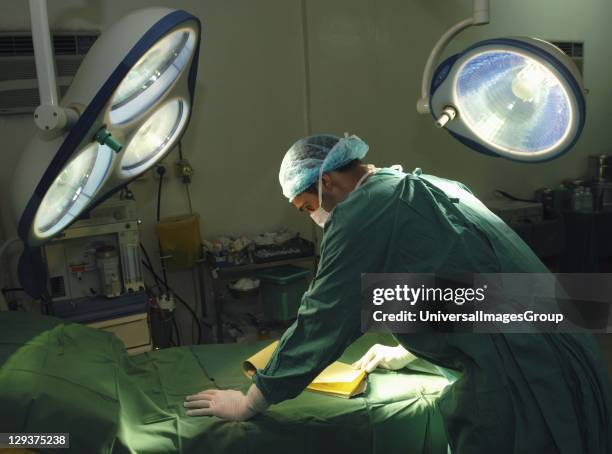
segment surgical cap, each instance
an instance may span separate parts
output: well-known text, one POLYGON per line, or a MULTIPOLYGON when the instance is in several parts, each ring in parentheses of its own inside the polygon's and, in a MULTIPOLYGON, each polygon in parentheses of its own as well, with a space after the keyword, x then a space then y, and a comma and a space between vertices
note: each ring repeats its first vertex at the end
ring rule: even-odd
POLYGON ((322 167, 322 172, 328 172, 336 169, 356 159, 362 159, 367 153, 369 147, 366 143, 356 136, 340 138, 336 136, 320 134, 311 136, 298 140, 286 153, 280 167, 279 180, 284 194, 291 202, 297 196, 317 181, 322 167))

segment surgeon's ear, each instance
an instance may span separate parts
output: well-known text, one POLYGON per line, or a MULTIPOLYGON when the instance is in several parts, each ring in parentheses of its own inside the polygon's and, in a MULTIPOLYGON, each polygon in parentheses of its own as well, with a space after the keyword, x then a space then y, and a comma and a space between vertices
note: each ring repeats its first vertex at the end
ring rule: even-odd
POLYGON ((333 186, 332 181, 331 175, 328 173, 324 173, 322 176, 322 187, 327 190, 331 190, 332 186, 333 186))

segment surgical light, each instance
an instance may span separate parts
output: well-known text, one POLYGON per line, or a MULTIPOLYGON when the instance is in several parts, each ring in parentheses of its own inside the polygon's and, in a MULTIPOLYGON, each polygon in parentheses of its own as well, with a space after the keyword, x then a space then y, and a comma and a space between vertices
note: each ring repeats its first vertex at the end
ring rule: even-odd
POLYGON ((448 42, 461 31, 470 26, 486 24, 489 20, 488 1, 475 0, 473 16, 457 24, 444 34, 434 48, 427 62, 423 76, 421 97, 416 104, 418 113, 432 113, 437 127, 445 127, 451 135, 466 145, 482 153, 523 162, 540 162, 556 158, 571 149, 580 136, 585 120, 585 103, 581 77, 574 63, 556 46, 535 38, 503 38, 486 40, 473 45, 461 53, 448 58, 433 70, 448 42))
POLYGON ((189 29, 178 29, 162 39, 145 54, 129 73, 117 89, 111 102, 110 121, 115 124, 120 124, 129 121, 152 105, 162 95, 167 91, 188 63, 190 57, 193 52, 196 39, 194 31, 189 29))
POLYGON ((100 35, 84 59, 64 97, 58 102, 53 55, 45 0, 30 0, 33 39, 41 102, 35 113, 35 121, 40 130, 31 140, 21 157, 14 174, 12 195, 19 236, 29 248, 40 246, 58 234, 72 222, 158 162, 172 149, 186 129, 189 121, 197 71, 201 26, 197 18, 183 11, 163 8, 150 8, 136 11, 121 18, 100 35))
POLYGON ((43 198, 34 220, 34 234, 40 237, 50 236, 61 230, 71 222, 93 198, 104 181, 112 162, 113 151, 106 146, 92 143, 74 157, 58 175, 43 198))
POLYGON ((127 177, 141 173, 149 168, 157 161, 159 156, 165 154, 169 146, 174 143, 174 138, 182 129, 188 115, 187 103, 181 99, 175 99, 168 102, 156 111, 138 130, 124 151, 121 163, 121 173, 127 177))

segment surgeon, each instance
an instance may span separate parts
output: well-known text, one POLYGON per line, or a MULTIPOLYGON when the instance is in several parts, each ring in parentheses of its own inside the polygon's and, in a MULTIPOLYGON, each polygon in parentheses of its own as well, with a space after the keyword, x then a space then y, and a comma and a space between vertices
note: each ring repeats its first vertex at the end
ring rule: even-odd
MULTIPOLYGON (((185 405, 191 415, 214 415, 225 419, 245 420, 274 404, 297 396, 328 365, 337 359, 360 334, 360 276, 364 273, 544 273, 548 271, 526 244, 461 184, 421 173, 419 169, 407 174, 393 168, 378 168, 362 163, 369 146, 356 136, 340 138, 332 135, 316 135, 299 140, 288 150, 281 164, 279 177, 283 193, 297 209, 309 215, 324 231, 321 247, 321 259, 314 279, 303 297, 295 323, 284 333, 269 364, 253 376, 253 384, 246 395, 238 391, 211 390, 188 397, 185 405)), ((376 367, 399 369, 418 356, 459 377, 443 393, 438 402, 452 453, 612 453, 611 398, 609 380, 596 344, 590 335, 562 334, 490 334, 426 333, 422 334, 397 334, 397 347, 375 346, 354 366, 371 372, 376 367)))

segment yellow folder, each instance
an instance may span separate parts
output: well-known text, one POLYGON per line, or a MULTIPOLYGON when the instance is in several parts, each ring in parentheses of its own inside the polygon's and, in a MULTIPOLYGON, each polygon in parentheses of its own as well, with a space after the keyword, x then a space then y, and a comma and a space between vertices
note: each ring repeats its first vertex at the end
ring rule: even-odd
MULTIPOLYGON (((367 382, 365 372, 354 369, 351 365, 336 361, 323 370, 311 383, 307 388, 308 390, 344 398, 348 398, 364 393, 367 382)), ((268 363, 278 344, 277 340, 246 360, 242 365, 242 369, 246 376, 251 378, 257 369, 263 369, 268 363)))

